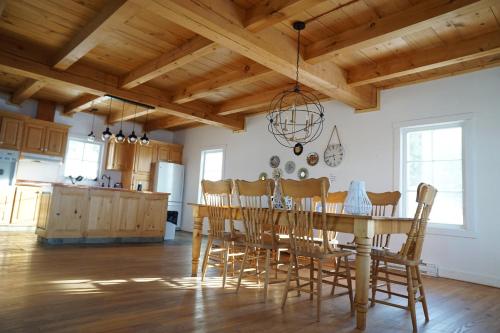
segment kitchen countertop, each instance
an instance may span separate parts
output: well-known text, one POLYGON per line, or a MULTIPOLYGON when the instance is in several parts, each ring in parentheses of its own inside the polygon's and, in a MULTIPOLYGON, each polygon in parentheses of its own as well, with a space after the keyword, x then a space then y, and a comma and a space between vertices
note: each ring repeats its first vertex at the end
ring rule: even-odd
POLYGON ((128 189, 107 187, 93 186, 73 184, 69 184, 58 182, 46 182, 40 181, 20 180, 16 180, 16 186, 30 186, 49 187, 53 187, 57 186, 58 187, 74 188, 89 189, 96 190, 117 191, 133 193, 154 194, 170 194, 168 193, 158 192, 144 191, 140 191, 132 190, 128 189))

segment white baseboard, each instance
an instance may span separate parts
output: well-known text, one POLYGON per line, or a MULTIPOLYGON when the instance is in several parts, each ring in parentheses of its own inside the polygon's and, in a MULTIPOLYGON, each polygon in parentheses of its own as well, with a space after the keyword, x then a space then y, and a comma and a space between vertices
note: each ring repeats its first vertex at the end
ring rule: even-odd
POLYGON ((496 276, 489 275, 485 275, 474 273, 453 270, 445 267, 439 266, 439 276, 452 279, 469 282, 491 286, 495 287, 500 288, 500 277, 496 276))

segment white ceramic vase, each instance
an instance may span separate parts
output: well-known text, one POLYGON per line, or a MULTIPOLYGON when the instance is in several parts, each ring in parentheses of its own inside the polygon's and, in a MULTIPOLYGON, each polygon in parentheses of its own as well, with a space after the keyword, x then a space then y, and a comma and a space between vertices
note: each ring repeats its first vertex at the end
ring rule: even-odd
POLYGON ((345 213, 349 214, 358 215, 367 215, 371 214, 372 209, 372 205, 367 195, 364 181, 351 181, 347 197, 344 204, 344 209, 345 213))

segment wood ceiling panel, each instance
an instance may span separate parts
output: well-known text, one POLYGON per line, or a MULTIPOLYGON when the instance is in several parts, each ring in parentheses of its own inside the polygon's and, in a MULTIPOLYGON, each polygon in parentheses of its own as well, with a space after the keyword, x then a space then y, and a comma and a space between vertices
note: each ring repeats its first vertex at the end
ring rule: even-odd
POLYGON ((53 101, 61 104, 65 104, 75 99, 81 95, 81 91, 65 87, 46 85, 33 96, 33 98, 38 99, 43 99, 53 101))
POLYGON ((31 1, 9 1, 2 15, 2 20, 0 20, 0 29, 1 33, 6 35, 13 34, 20 36, 25 40, 42 44, 51 48, 59 48, 66 44, 96 13, 100 8, 104 5, 105 1, 45 1, 29 0, 31 1))
POLYGON ((492 10, 488 7, 482 9, 456 18, 451 20, 451 24, 455 27, 463 39, 466 39, 497 30, 499 27, 498 23, 492 10))
POLYGON ((0 88, 2 91, 11 92, 15 91, 24 81, 26 79, 20 76, 14 75, 13 75, 9 73, 1 72, 0 70, 0 88))

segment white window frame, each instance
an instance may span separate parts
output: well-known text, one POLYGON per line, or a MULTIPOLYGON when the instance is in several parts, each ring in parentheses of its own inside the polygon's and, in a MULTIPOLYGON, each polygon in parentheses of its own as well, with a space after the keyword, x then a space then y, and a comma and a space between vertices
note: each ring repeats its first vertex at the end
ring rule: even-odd
POLYGON ((462 127, 462 166, 463 188, 463 225, 454 225, 434 223, 429 223, 427 229, 427 234, 457 237, 473 238, 477 238, 477 228, 474 207, 476 207, 475 200, 474 162, 475 160, 474 151, 472 144, 474 125, 474 115, 471 113, 420 119, 394 123, 394 179, 395 187, 401 191, 402 195, 399 207, 399 215, 405 214, 406 210, 406 193, 403 178, 406 173, 406 167, 401 158, 406 155, 406 134, 412 130, 420 128, 425 129, 431 129, 446 128, 452 125, 458 125, 462 127))
MULTIPOLYGON (((97 139, 93 142, 89 142, 87 139, 87 136, 69 136, 67 141, 65 159, 64 157, 63 175, 65 179, 70 179, 64 175, 66 166, 66 160, 68 155, 69 145, 70 140, 79 141, 85 143, 89 143, 96 144, 100 146, 100 151, 98 161, 97 182, 98 182, 102 175, 103 167, 103 163, 104 153, 105 147, 104 142, 102 142, 97 139)), ((90 179, 84 178, 84 180, 89 181, 94 181, 94 179, 90 179)))
POLYGON ((201 185, 201 183, 204 171, 204 160, 205 162, 204 156, 207 152, 220 151, 222 151, 223 156, 222 157, 222 164, 221 179, 225 179, 225 175, 226 153, 226 147, 227 146, 224 145, 220 146, 213 146, 202 148, 200 150, 200 159, 199 166, 200 164, 198 187, 198 203, 203 204, 204 202, 202 190, 201 185))

